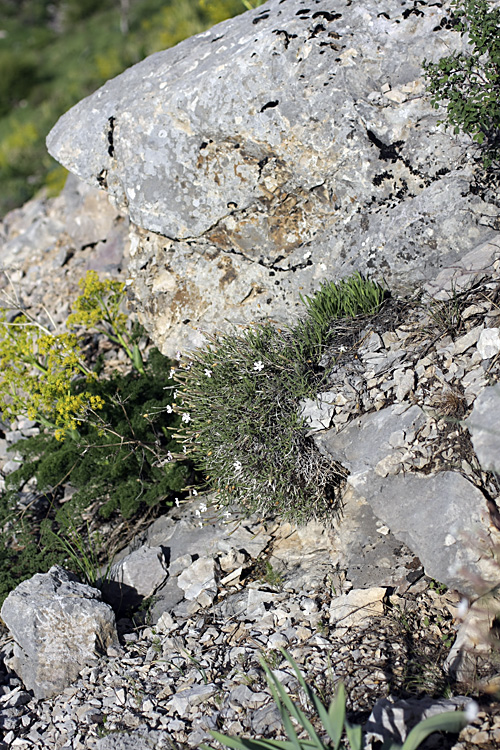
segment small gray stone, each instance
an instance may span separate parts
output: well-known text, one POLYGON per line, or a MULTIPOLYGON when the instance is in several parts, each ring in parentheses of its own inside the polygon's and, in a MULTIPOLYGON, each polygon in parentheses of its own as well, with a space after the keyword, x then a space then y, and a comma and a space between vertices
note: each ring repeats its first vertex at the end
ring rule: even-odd
POLYGON ((152 596, 165 581, 168 575, 166 568, 164 554, 161 547, 150 547, 144 546, 129 554, 111 567, 108 575, 102 584, 102 589, 105 599, 117 610, 125 611, 127 609, 138 605, 142 599, 152 596))
POLYGON ((214 559, 210 557, 201 557, 196 560, 177 577, 177 585, 184 590, 184 595, 187 600, 195 600, 206 589, 215 589, 216 591, 217 586, 215 578, 215 566, 214 559))
POLYGON ((477 343, 477 349, 483 359, 489 359, 496 356, 500 353, 500 328, 487 328, 481 331, 481 334, 477 343))

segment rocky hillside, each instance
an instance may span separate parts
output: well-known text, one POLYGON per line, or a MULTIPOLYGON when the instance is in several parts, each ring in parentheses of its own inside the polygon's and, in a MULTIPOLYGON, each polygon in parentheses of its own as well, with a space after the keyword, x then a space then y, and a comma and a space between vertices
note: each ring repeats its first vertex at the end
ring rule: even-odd
POLYGON ((207 333, 256 320, 293 321, 303 293, 312 293, 324 278, 341 278, 356 269, 384 283, 393 295, 375 316, 334 324, 335 336, 322 361, 332 366, 325 390, 299 405, 317 449, 344 467, 343 510, 328 526, 312 523, 299 530, 274 518, 240 518, 238 508, 219 509, 214 496, 195 498, 141 532, 118 556, 101 595, 56 567, 21 584, 5 601, 1 614, 12 635, 4 637, 2 716, 5 747, 116 749, 201 746, 213 728, 234 735, 284 736, 258 661, 262 653, 288 689, 298 697, 298 687, 278 648, 286 646, 326 701, 340 679, 346 682, 349 714, 365 724, 369 749, 382 737, 400 739, 424 712, 465 705, 471 692, 481 706, 478 718, 456 738, 431 738, 425 747, 493 748, 500 738, 497 692, 498 653, 493 644, 498 605, 499 492, 500 252, 497 198, 466 138, 445 132, 423 94, 421 62, 466 45, 452 27, 449 4, 378 2, 271 0, 268 4, 143 61, 112 81, 61 118, 48 139, 50 152, 91 187, 72 178, 58 200, 37 200, 7 217, 3 225, 4 290, 12 280, 28 306, 42 301, 63 321, 68 292, 86 267, 129 278, 134 307, 156 343, 169 355, 179 349, 185 364, 207 333), (148 603, 146 615, 138 616, 139 602, 148 603), (422 697, 443 698, 449 702, 421 702, 422 697))

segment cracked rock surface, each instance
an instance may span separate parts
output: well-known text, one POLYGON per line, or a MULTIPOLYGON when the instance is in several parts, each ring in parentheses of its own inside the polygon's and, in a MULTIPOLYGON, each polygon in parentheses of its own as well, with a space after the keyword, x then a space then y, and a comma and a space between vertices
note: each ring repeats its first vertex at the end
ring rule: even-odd
POLYGON ((477 188, 477 165, 466 138, 446 132, 437 123, 440 117, 423 94, 422 59, 434 60, 466 45, 449 21, 450 4, 420 1, 412 7, 401 0, 334 1, 273 0, 136 64, 63 115, 48 137, 48 150, 65 166, 91 185, 106 189, 113 201, 131 219, 131 272, 142 320, 166 355, 201 343, 200 333, 270 315, 282 323, 291 322, 300 291, 308 293, 323 279, 348 275, 354 269, 367 272, 399 291, 433 277, 438 269, 498 234, 498 209, 488 192, 477 188))

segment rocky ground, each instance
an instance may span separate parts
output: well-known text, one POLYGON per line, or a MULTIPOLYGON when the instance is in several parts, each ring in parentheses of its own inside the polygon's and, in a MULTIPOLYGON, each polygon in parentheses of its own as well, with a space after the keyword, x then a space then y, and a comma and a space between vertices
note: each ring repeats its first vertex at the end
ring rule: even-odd
MULTIPOLYGON (((273 519, 240 521, 222 517, 203 499, 195 499, 141 533, 129 549, 169 542, 183 530, 177 557, 169 557, 169 579, 143 611, 118 621, 120 643, 83 670, 79 679, 56 697, 37 701, 12 670, 13 640, 4 632, 1 651, 0 720, 4 748, 110 748, 195 747, 208 739, 207 728, 230 733, 281 737, 281 726, 258 660, 263 655, 293 694, 297 687, 277 648, 283 646, 293 655, 318 693, 328 702, 339 680, 345 682, 351 718, 364 723, 377 700, 474 695, 480 704, 479 717, 457 738, 434 738, 424 747, 495 748, 500 743, 500 714, 491 685, 497 670, 495 656, 487 658, 467 685, 454 683, 442 668, 460 622, 460 596, 426 577, 420 560, 379 521, 374 532, 380 543, 368 543, 347 526, 343 541, 336 530, 312 524, 298 531, 273 519), (211 569, 208 584, 192 595, 202 560, 211 569)), ((498 260, 486 252, 465 274, 471 282, 477 269, 486 271, 486 278, 462 289, 457 303, 431 307, 427 297, 393 304, 365 330, 338 330, 338 345, 329 354, 344 355, 333 375, 328 395, 306 406, 312 430, 344 437, 357 418, 375 415, 390 407, 404 413, 417 405, 426 412, 414 433, 392 434, 391 460, 382 455, 375 471, 380 478, 430 473, 444 468, 455 472, 491 497, 490 515, 494 519, 498 489, 494 474, 481 468, 462 420, 471 415, 474 403, 488 385, 498 380, 499 360, 493 336, 483 332, 497 329, 499 302, 498 260)), ((77 293, 77 282, 89 267, 126 280, 127 229, 125 220, 108 204, 106 197, 71 178, 63 194, 55 200, 37 199, 7 216, 1 228, 1 291, 34 311, 49 310, 56 324, 62 324, 77 293)), ((4 475, 15 466, 15 455, 5 453, 6 446, 31 433, 34 425, 20 421, 0 439, 1 464, 4 475)), ((108 367, 121 366, 120 354, 109 348, 108 367)))

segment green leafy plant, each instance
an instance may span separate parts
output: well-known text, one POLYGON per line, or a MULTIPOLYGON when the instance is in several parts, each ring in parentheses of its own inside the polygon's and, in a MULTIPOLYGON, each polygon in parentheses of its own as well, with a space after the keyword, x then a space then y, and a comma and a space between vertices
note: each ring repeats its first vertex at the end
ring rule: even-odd
POLYGON ((340 486, 346 474, 341 466, 320 454, 307 434, 307 427, 299 412, 299 400, 315 395, 326 380, 320 361, 333 321, 339 317, 374 312, 383 300, 383 289, 357 275, 347 280, 323 285, 317 297, 306 298, 307 321, 300 320, 292 329, 282 331, 268 323, 255 325, 241 334, 215 335, 207 348, 194 352, 191 360, 179 368, 173 377, 179 382, 178 412, 181 416, 182 426, 179 436, 193 460, 215 490, 221 507, 237 503, 247 512, 276 513, 285 519, 300 523, 315 518, 330 521, 338 508, 340 486))
MULTIPOLYGON (((280 648, 283 656, 292 668, 298 681, 310 704, 315 710, 316 718, 322 726, 322 733, 318 732, 304 712, 291 699, 264 659, 260 660, 270 690, 279 711, 288 740, 248 739, 229 736, 210 730, 210 734, 224 746, 238 750, 270 750, 277 747, 286 750, 337 750, 348 747, 352 750, 363 750, 363 735, 361 726, 350 724, 346 718, 346 701, 344 685, 339 685, 334 699, 328 709, 314 692, 307 684, 297 664, 287 652, 280 648), (329 740, 322 739, 326 733, 329 740), (308 738, 302 737, 303 732, 308 738)), ((462 711, 441 713, 422 721, 410 731, 403 745, 387 740, 383 746, 383 750, 416 750, 429 735, 439 731, 444 731, 457 733, 469 723, 468 714, 462 711)), ((201 750, 214 750, 210 746, 203 744, 201 750)))
POLYGON ((471 52, 454 52, 435 63, 424 60, 423 67, 432 106, 437 109, 443 102, 446 107, 446 119, 442 121, 456 133, 462 132, 469 134, 482 150, 484 167, 489 168, 500 159, 500 9, 491 7, 487 0, 453 0, 452 5, 456 27, 463 37, 467 35, 471 52))
POLYGON ((6 478, 6 490, 0 494, 0 599, 22 580, 37 572, 45 572, 53 563, 65 564, 91 583, 104 559, 109 559, 109 552, 98 538, 98 524, 110 520, 119 528, 122 520, 137 519, 157 505, 169 508, 196 476, 173 433, 182 422, 175 410, 175 385, 170 376, 174 362, 151 348, 145 362, 123 309, 125 284, 111 280, 102 280, 92 271, 81 281, 82 294, 76 301, 68 322, 76 331, 54 332, 51 318, 45 326, 28 311, 21 311, 17 296, 5 296, 10 309, 0 311, 0 409, 4 419, 11 420, 25 413, 43 427, 40 434, 20 441, 12 447, 21 458, 20 466, 6 478), (87 326, 123 349, 135 369, 105 375, 94 350, 86 351, 85 344, 89 339, 87 326), (36 487, 33 499, 28 505, 19 501, 36 487), (63 497, 66 485, 71 487, 71 497, 63 497))

